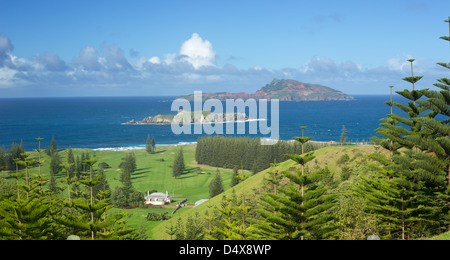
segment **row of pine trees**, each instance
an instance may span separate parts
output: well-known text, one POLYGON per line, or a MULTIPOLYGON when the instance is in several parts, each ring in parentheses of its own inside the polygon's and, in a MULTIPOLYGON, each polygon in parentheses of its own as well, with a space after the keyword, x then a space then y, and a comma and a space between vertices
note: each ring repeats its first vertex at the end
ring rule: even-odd
MULTIPOLYGON (((212 166, 232 169, 236 168, 240 169, 242 163, 243 169, 258 172, 270 167, 270 163, 275 161, 282 162, 289 159, 285 154, 299 153, 302 146, 295 142, 280 141, 273 145, 261 145, 261 138, 239 137, 217 135, 215 136, 207 136, 199 138, 197 144, 195 158, 199 164, 206 164, 212 166)), ((305 151, 310 151, 324 146, 323 144, 315 143, 309 143, 304 146, 305 151)))

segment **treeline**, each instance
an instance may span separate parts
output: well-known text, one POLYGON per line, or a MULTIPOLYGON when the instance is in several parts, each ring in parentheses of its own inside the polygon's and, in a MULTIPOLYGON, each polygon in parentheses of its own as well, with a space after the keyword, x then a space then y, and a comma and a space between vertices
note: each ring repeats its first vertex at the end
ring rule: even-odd
MULTIPOLYGON (((3 144, 0 148, 0 170, 9 170, 11 171, 16 170, 16 162, 13 160, 17 158, 23 159, 24 158, 20 155, 25 152, 24 149, 23 142, 21 141, 20 145, 16 143, 11 144, 10 148, 8 151, 3 144)), ((23 166, 19 165, 19 169, 23 169, 23 166)))
MULTIPOLYGON (((20 144, 14 143, 11 144, 9 150, 5 148, 5 144, 0 147, 0 170, 5 170, 12 171, 24 169, 24 166, 15 162, 18 160, 23 160, 25 159, 23 155, 25 153, 23 141, 21 140, 20 144)), ((55 139, 56 138, 52 137, 50 146, 48 146, 44 149, 40 150, 40 146, 35 150, 39 150, 49 156, 56 153, 58 151, 55 139)), ((44 139, 39 137, 35 139, 39 141, 44 139)))
MULTIPOLYGON (((250 170, 254 172, 258 172, 270 167, 270 163, 277 162, 282 162, 290 159, 284 154, 301 154, 302 150, 302 146, 299 142, 284 141, 280 141, 273 145, 261 145, 261 138, 239 137, 229 137, 216 135, 218 136, 207 136, 198 138, 195 156, 196 161, 200 164, 204 164, 216 167, 220 167, 233 169, 236 168, 240 169, 242 161, 243 169, 250 170)), ((304 154, 324 146, 326 144, 314 143, 310 142, 304 145, 304 154)))

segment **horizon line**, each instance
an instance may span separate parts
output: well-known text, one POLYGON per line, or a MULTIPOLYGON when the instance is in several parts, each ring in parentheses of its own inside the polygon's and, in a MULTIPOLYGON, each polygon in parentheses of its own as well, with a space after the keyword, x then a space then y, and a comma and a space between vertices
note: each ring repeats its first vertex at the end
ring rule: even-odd
MULTIPOLYGON (((18 99, 23 98, 23 99, 44 98, 112 98, 116 97, 117 98, 126 98, 139 97, 143 98, 148 97, 159 97, 163 98, 164 97, 171 98, 175 97, 175 98, 180 96, 182 95, 145 95, 141 96, 133 95, 113 95, 109 96, 18 96, 4 97, 0 97, 0 101, 2 99, 18 99)), ((346 95, 355 96, 387 96, 391 95, 388 93, 384 94, 380 94, 372 93, 370 94, 348 94, 346 95)), ((395 95, 400 96, 399 94, 395 93, 393 93, 393 97, 395 95)), ((284 101, 287 102, 293 102, 291 101, 284 101)), ((279 100, 281 101, 279 102, 285 102, 283 101, 279 100)), ((304 100, 307 101, 309 100, 304 100)), ((300 102, 302 101, 297 101, 300 102)))

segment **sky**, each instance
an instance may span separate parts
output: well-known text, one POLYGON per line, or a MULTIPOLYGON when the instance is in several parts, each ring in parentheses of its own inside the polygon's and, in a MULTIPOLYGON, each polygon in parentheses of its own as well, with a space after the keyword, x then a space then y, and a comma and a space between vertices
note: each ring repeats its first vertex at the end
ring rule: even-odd
POLYGON ((450 60, 450 44, 438 38, 449 34, 449 24, 442 22, 450 17, 450 0, 379 0, 375 1, 325 0, 310 1, 296 0, 226 0, 88 0, 1 0, 0 5, 0 97, 70 97, 93 96, 171 96, 191 94, 196 90, 207 92, 254 92, 275 79, 292 79, 307 83, 321 84, 352 95, 371 94, 389 94, 389 86, 393 85, 395 91, 411 87, 401 79, 411 75, 411 64, 408 59, 414 58, 414 74, 425 77, 415 85, 419 88, 432 88, 437 78, 450 77, 449 72, 435 63, 450 60))

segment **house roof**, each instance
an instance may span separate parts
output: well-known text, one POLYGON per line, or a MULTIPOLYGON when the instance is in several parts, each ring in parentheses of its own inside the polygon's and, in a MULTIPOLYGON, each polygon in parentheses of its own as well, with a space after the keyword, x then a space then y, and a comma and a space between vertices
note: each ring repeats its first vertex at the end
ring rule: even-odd
POLYGON ((145 199, 148 198, 164 198, 168 197, 166 198, 171 198, 171 196, 169 196, 164 193, 158 192, 154 192, 156 193, 153 193, 144 197, 145 199))

